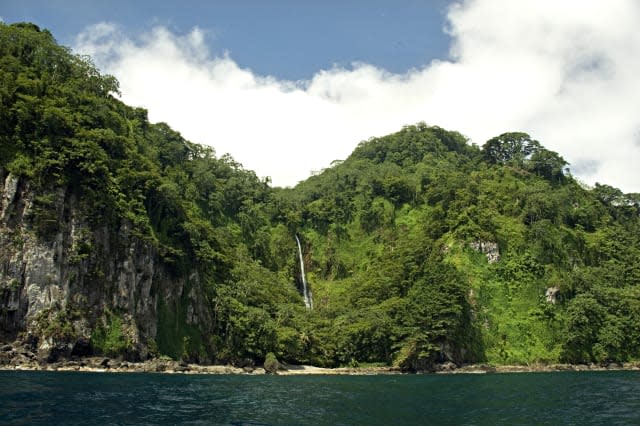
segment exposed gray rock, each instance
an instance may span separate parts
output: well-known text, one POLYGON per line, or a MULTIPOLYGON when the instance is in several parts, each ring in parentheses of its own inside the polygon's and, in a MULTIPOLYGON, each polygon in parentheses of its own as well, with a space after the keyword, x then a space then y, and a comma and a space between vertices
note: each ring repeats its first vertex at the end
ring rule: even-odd
POLYGON ((556 286, 554 286, 546 289, 545 293, 546 301, 551 304, 555 304, 557 301, 557 297, 560 290, 560 288, 556 286))
POLYGON ((6 177, 4 181, 3 189, 2 194, 2 209, 0 212, 0 221, 5 222, 9 216, 11 212, 11 207, 15 198, 18 189, 19 177, 9 173, 6 177))
POLYGON ((190 368, 187 366, 177 365, 179 366, 175 366, 172 370, 176 372, 185 372, 190 371, 190 368))
POLYGON ((452 371, 456 369, 457 369, 457 365, 451 362, 446 362, 439 365, 438 366, 437 371, 448 372, 452 371))
POLYGON ((496 263, 500 260, 500 254, 498 244, 494 242, 484 241, 476 241, 470 243, 469 246, 473 249, 481 253, 485 254, 489 264, 496 263))
POLYGON ((122 323, 122 333, 131 345, 130 357, 134 360, 145 360, 149 353, 147 343, 157 337, 159 297, 163 302, 186 303, 181 310, 187 314, 184 320, 206 332, 211 328, 211 315, 203 296, 199 275, 194 271, 187 279, 178 277, 165 266, 158 251, 151 243, 141 240, 126 221, 110 226, 94 226, 84 215, 81 201, 70 191, 61 189, 46 194, 54 199, 45 216, 54 224, 45 236, 36 225, 34 201, 38 196, 31 190, 28 182, 0 169, 0 316, 0 342, 27 341, 41 362, 53 362, 71 356, 87 356, 92 354, 91 337, 97 326, 108 326, 110 313, 117 313, 122 323), (186 298, 182 297, 185 289, 189 291, 186 298))

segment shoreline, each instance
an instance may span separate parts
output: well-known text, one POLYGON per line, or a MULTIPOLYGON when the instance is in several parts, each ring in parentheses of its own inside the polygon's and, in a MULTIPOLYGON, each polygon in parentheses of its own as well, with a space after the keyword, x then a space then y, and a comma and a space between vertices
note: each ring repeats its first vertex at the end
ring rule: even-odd
POLYGON ((282 364, 276 373, 267 373, 262 366, 254 367, 237 367, 230 365, 201 365, 162 359, 154 359, 142 362, 131 362, 103 357, 92 357, 75 360, 67 360, 51 363, 39 363, 33 359, 26 362, 15 361, 0 366, 0 371, 49 371, 72 372, 117 373, 150 373, 173 374, 202 375, 263 375, 268 374, 284 376, 301 375, 365 375, 452 374, 492 374, 562 372, 603 371, 640 371, 640 362, 613 363, 605 365, 589 364, 545 364, 523 365, 500 365, 474 364, 459 366, 449 363, 439 365, 433 370, 413 372, 403 371, 396 367, 387 366, 379 367, 345 367, 327 368, 308 365, 300 365, 282 364))

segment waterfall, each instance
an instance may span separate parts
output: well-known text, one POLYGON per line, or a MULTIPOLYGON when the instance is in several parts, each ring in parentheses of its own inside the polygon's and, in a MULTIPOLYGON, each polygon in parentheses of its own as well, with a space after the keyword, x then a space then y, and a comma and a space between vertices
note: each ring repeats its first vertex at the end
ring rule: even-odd
POLYGON ((299 256, 301 273, 301 278, 303 289, 303 296, 305 305, 307 309, 313 309, 313 302, 311 293, 307 285, 305 274, 304 264, 302 252, 301 245, 300 241, 297 235, 295 235, 296 241, 297 243, 299 256))

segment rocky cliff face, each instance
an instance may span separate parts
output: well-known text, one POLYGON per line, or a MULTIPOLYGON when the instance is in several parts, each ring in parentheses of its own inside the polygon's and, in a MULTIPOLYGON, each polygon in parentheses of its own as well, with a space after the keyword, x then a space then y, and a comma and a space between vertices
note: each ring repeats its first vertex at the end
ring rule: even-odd
POLYGON ((125 358, 146 359, 155 346, 159 316, 159 300, 172 312, 186 312, 183 321, 205 333, 211 328, 211 316, 203 297, 198 273, 176 275, 164 265, 154 245, 136 236, 126 222, 114 227, 92 225, 83 212, 77 195, 66 187, 42 195, 32 191, 30 181, 0 169, 0 340, 7 342, 19 341, 28 343, 41 360, 52 360, 73 355, 89 355, 99 349, 91 341, 97 329, 109 330, 116 317, 119 328, 116 332, 126 348, 125 358))

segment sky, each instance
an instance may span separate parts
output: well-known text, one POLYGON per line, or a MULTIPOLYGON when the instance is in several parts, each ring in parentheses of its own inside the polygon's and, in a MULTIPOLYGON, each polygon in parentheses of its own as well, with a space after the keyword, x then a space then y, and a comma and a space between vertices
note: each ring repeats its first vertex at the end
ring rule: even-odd
POLYGON ((402 126, 422 121, 460 132, 480 146, 492 137, 508 131, 524 131, 568 160, 572 174, 586 184, 605 183, 629 192, 640 192, 640 62, 640 3, 635 0, 518 0, 350 1, 260 0, 155 2, 147 1, 1 0, 0 15, 5 22, 30 21, 50 30, 59 42, 93 58, 100 69, 119 78, 123 102, 148 109, 150 121, 165 121, 190 141, 212 146, 219 155, 227 153, 262 177, 269 176, 276 186, 292 186, 338 159, 345 159, 360 141, 401 130, 402 126))

